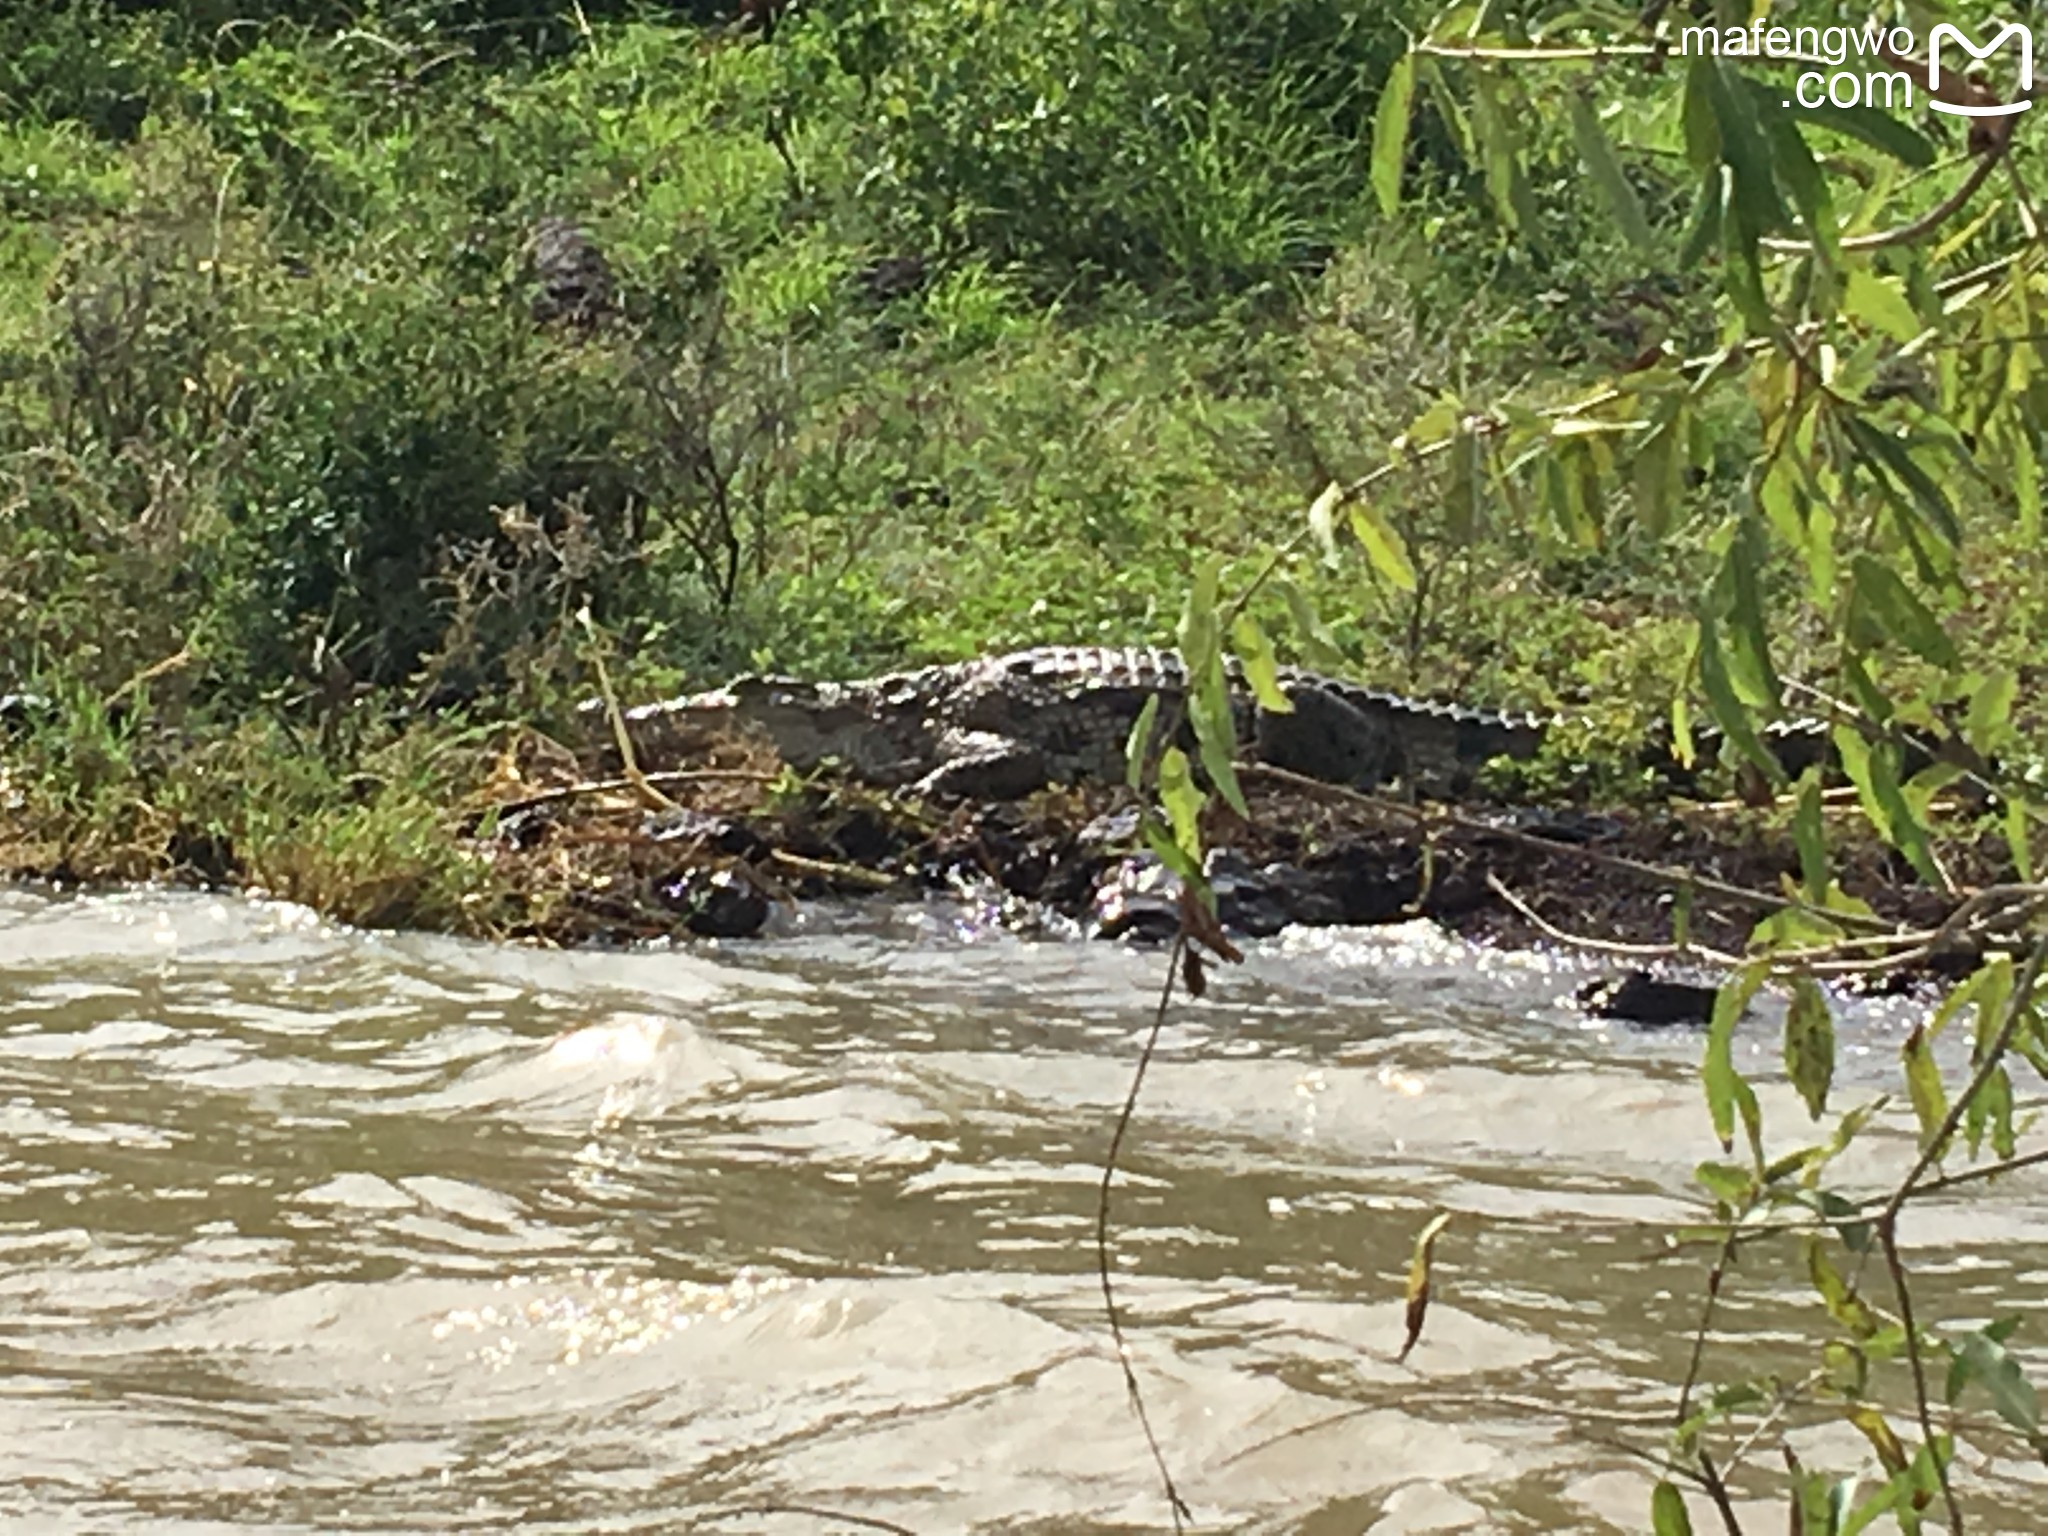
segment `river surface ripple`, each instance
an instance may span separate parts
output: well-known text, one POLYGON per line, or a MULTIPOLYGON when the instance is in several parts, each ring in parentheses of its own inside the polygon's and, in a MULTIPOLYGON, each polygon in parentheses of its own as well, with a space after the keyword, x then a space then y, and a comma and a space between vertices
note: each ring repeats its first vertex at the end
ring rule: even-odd
MULTIPOLYGON (((1160 953, 1003 935, 956 907, 816 912, 762 943, 656 952, 557 953, 340 930, 288 906, 146 891, 83 899, 0 891, 0 1528, 35 1532, 849 1532, 827 1509, 916 1530, 1088 1533, 1168 1529, 1163 1500, 1106 1340, 1092 1247, 1099 1167, 1160 982, 1160 953)), ((1200 1530, 1244 1532, 1642 1531, 1650 1476, 1627 1448, 1659 1446, 1698 1311, 1704 1257, 1666 1252, 1658 1230, 1699 1211, 1690 1169, 1716 1154, 1696 1080, 1698 1037, 1589 1022, 1564 1004, 1586 973, 1576 960, 1483 952, 1418 928, 1285 933, 1212 973, 1208 1000, 1177 1004, 1144 1090, 1113 1209, 1119 1290, 1152 1420, 1200 1530), (1397 1365, 1412 1240, 1436 1210, 1452 1213, 1424 1340, 1397 1365)), ((2040 1311, 2048 1282, 2048 1180, 2022 1177, 1930 1207, 1907 1230, 1928 1307, 1946 1318, 2040 1311)), ((1713 1373, 1806 1369, 1816 1312, 1789 1262, 1760 1259, 1731 1278, 1713 1373)), ((1974 1530, 2048 1531, 2048 1484, 2004 1443, 1994 1464, 1964 1453, 1974 1530)), ((1882 1084, 1923 1003, 1846 1008, 1837 1095, 1845 1105, 1882 1084)), ((1795 1145, 1805 1118, 1775 1078, 1776 1030, 1761 1018, 1741 1038, 1779 1144, 1795 1145)), ((1855 1466, 1860 1441, 1824 1424, 1794 1434, 1809 1464, 1855 1466)), ((1879 1179, 1911 1145, 1897 1121, 1881 1121, 1856 1172, 1879 1179)), ((1752 1530, 1783 1530, 1782 1511, 1748 1506, 1752 1530)))

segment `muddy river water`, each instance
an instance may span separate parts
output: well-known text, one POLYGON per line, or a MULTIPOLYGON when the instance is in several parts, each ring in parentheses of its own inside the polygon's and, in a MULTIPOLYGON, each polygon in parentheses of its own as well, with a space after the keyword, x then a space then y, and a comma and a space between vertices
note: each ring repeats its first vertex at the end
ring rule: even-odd
MULTIPOLYGON (((150 891, 79 899, 0 889, 0 1530, 40 1532, 1132 1532, 1171 1528, 1102 1323, 1093 1241, 1099 1167, 1161 977, 1159 952, 1003 933, 963 906, 813 912, 766 941, 658 952, 560 953, 340 930, 291 907, 150 891)), ((1114 1210, 1116 1271, 1152 1419, 1199 1530, 1310 1533, 1646 1531, 1649 1472, 1688 1352, 1706 1259, 1665 1249, 1659 1230, 1700 1211, 1690 1169, 1716 1152, 1696 1080, 1698 1036, 1591 1022, 1566 1005, 1582 962, 1478 951, 1419 928, 1282 933, 1173 1013, 1144 1092, 1114 1210), (1401 1364, 1402 1283, 1413 1237, 1435 1211, 1452 1213, 1426 1335, 1401 1364)), ((1932 1314, 1965 1321, 2032 1312, 2014 1346, 2048 1340, 2048 1177, 1961 1190, 1913 1216, 1906 1237, 1932 1314)), ((1710 1375, 1805 1370, 1818 1317, 1792 1261, 1761 1256, 1734 1276, 1710 1375)), ((2048 1532, 2048 1478, 2005 1445, 1963 1458, 1972 1530, 2048 1532)), ((1895 1000, 1843 1012, 1842 1103, 1876 1091, 1924 1004, 1895 1000)), ((1810 1464, 1857 1466, 1861 1440, 1822 1423, 1792 1436, 1810 1464)), ((1875 1182, 1911 1145, 1905 1126, 1885 1118, 1857 1167, 1875 1182)), ((1789 1146, 1805 1118, 1776 1081, 1762 1091, 1772 1133, 1789 1146)), ((1769 1018, 1744 1026, 1744 1060, 1776 1079, 1769 1018)), ((1748 1503, 1745 1529, 1784 1531, 1783 1509, 1748 1503)))

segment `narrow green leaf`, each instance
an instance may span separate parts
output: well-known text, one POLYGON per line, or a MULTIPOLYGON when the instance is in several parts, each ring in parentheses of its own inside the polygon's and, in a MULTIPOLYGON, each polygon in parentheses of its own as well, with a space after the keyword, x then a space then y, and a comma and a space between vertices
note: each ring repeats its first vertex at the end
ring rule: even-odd
POLYGON ((1694 62, 1705 69, 1706 87, 1719 136, 1722 162, 1734 171, 1735 185, 1731 205, 1751 249, 1757 237, 1786 229, 1791 223, 1775 182, 1773 158, 1757 114, 1756 95, 1747 88, 1740 70, 1729 60, 1702 56, 1694 62))
POLYGON ((1740 184, 1732 170, 1723 167, 1725 211, 1720 224, 1723 287, 1754 336, 1768 336, 1777 322, 1764 287, 1759 251, 1761 237, 1754 227, 1755 209, 1745 213, 1737 202, 1740 184))
POLYGON ((1401 591, 1413 592, 1417 585, 1417 577, 1404 540, 1380 507, 1359 499, 1353 503, 1349 514, 1352 531, 1366 551, 1370 563, 1382 578, 1401 591))
POLYGON ((1163 866, 1184 882, 1198 889, 1204 884, 1199 857, 1192 858, 1176 840, 1170 828, 1161 823, 1156 813, 1148 811, 1140 819, 1140 838, 1163 866))
POLYGON ((1657 1483, 1652 1495, 1651 1506, 1653 1536, 1693 1536, 1693 1528, 1684 1500, 1678 1489, 1668 1479, 1657 1483))
POLYGON ((1800 781, 1792 829, 1801 868, 1803 889, 1808 900, 1816 905, 1824 903, 1830 882, 1826 852, 1823 813, 1823 794, 1818 769, 1808 769, 1800 781))
POLYGON ((1866 269, 1855 269, 1847 273, 1842 309, 1851 318, 1903 344, 1915 340, 1926 328, 1895 280, 1881 277, 1866 269))
POLYGON ((1697 55, 1688 67, 1683 91, 1681 123, 1688 161, 1694 170, 1719 186, 1722 155, 1721 132, 1714 104, 1711 60, 1697 55))
POLYGON ((1952 1405, 1964 1387, 1973 1383, 1985 1389, 2001 1419, 2031 1437, 2040 1429, 2039 1397, 2018 1362, 1989 1328, 1966 1334, 1955 1349, 1948 1380, 1947 1398, 1952 1405))
POLYGON ((1844 775, 1849 778, 1872 825, 1911 862, 1919 875, 1931 885, 1942 885, 1941 873, 1935 864, 1925 823, 1903 792, 1897 776, 1895 750, 1886 743, 1873 747, 1847 726, 1837 726, 1832 734, 1844 775))
POLYGON ((1483 483, 1484 449, 1476 433, 1461 427, 1448 454, 1449 462, 1445 475, 1444 506, 1448 531, 1459 545, 1471 545, 1478 537, 1484 521, 1483 483))
POLYGON ((1482 71, 1470 75, 1470 106, 1479 149, 1483 179, 1502 225, 1520 235, 1526 244, 1537 245, 1540 227, 1512 125, 1498 102, 1490 78, 1482 71))
POLYGON ((1217 593, 1220 576, 1220 560, 1211 557, 1200 561, 1190 585, 1177 631, 1178 644, 1190 676, 1198 678, 1211 658, 1221 654, 1221 634, 1217 603, 1217 593))
POLYGON ((1840 265, 1839 238, 1828 179, 1813 155, 1795 117, 1785 109, 1778 86, 1744 75, 1740 82, 1748 91, 1748 104, 1757 116, 1771 156, 1772 168, 1798 210, 1825 269, 1831 273, 1840 265))
POLYGON ((1897 495, 1897 487, 1902 487, 1912 506, 1920 513, 1926 526, 1951 548, 1962 543, 1962 529, 1947 492, 1920 467, 1897 439, 1868 420, 1850 413, 1841 417, 1843 427, 1866 464, 1878 473, 1879 484, 1888 494, 1897 495))
POLYGON ((1981 1065, 1992 1053, 1998 1035, 2003 1029, 2015 984, 2012 956, 2001 954, 1990 957, 1956 992, 1967 996, 1975 1004, 1977 1019, 1971 1057, 1973 1068, 1981 1065))
POLYGON ((1793 114, 1819 126, 1856 138, 1916 169, 1923 169, 1933 164, 1936 153, 1933 143, 1892 114, 1867 105, 1839 108, 1832 105, 1816 109, 1803 109, 1794 102, 1793 114))
POLYGON ((1905 646, 1936 666, 1947 668, 1956 665, 1955 645, 1941 621, 1891 567, 1868 554, 1857 554, 1852 561, 1852 609, 1857 610, 1857 619, 1869 626, 1869 633, 1905 646))
POLYGON ((2019 532, 2023 542, 2031 546, 2040 539, 2043 503, 2039 462, 2028 430, 2023 423, 2012 434, 2010 448, 2012 483, 2019 532))
POLYGON ((1755 1171, 1738 1164, 1708 1160, 1695 1166, 1695 1179, 1714 1199, 1728 1206, 1739 1209, 1747 1205, 1757 1192, 1758 1183, 1755 1171))
POLYGON ((1831 1317, 1859 1341, 1874 1337, 1884 1322, 1856 1293, 1831 1262, 1820 1239, 1807 1238, 1805 1245, 1809 1278, 1831 1317))
POLYGON ((1968 1105, 1965 1120, 1965 1134, 1971 1155, 1976 1157, 1988 1130, 1995 1155, 2001 1158, 2012 1158, 2016 1149, 2016 1134, 2013 1122, 2014 1098, 2009 1074, 2001 1064, 1994 1068, 1968 1105))
POLYGON ((1784 1034, 1784 1058, 1788 1077, 1815 1121, 1824 1113, 1835 1062, 1835 1032, 1825 996, 1811 977, 1796 976, 1784 1034))
POLYGON ((1294 705, 1279 684, 1277 654, 1262 626, 1248 613, 1239 613, 1232 623, 1232 638, 1234 650, 1242 665, 1245 679, 1259 707, 1271 713, 1291 713, 1294 705))
POLYGON ((1716 165, 1708 169, 1705 173, 1684 233, 1676 263, 1678 270, 1691 270, 1699 266, 1709 252, 1719 248, 1722 241, 1721 229, 1725 188, 1720 168, 1716 165))
POLYGON ((1757 1167, 1763 1167, 1760 1143, 1760 1116, 1752 1089, 1733 1063, 1733 1035, 1737 1023, 1769 972, 1766 963, 1755 963, 1743 969, 1719 988, 1708 1031, 1701 1074, 1714 1131, 1724 1150, 1732 1148, 1737 1114, 1750 1132, 1757 1167))
POLYGON ((1171 823, 1173 843, 1187 858, 1194 871, 1199 872, 1202 860, 1200 821, 1207 799, 1196 784, 1189 759, 1178 746, 1170 746, 1161 756, 1158 776, 1160 800, 1171 823))
POLYGON ((1991 676, 1973 693, 1965 728, 1965 739, 1974 750, 1987 756, 1999 750, 2009 727, 2012 708, 2017 698, 2019 681, 2016 671, 2004 668, 1991 676))
POLYGON ((1726 615, 1729 641, 1728 658, 1732 678, 1749 703, 1776 708, 1783 689, 1770 657, 1761 577, 1771 558, 1761 519, 1748 512, 1739 518, 1725 560, 1724 572, 1730 600, 1726 615))
POLYGON ((1201 761, 1210 783, 1240 816, 1251 816, 1234 768, 1238 745, 1238 737, 1226 670, 1219 646, 1208 653, 1200 669, 1192 674, 1193 690, 1188 702, 1188 711, 1201 761))
POLYGON ((1272 584, 1280 593, 1287 606, 1294 625, 1296 643, 1311 665, 1332 672, 1343 673, 1348 663, 1330 632, 1320 619, 1307 596, 1292 579, 1276 578, 1272 584))
POLYGON ((1592 102, 1582 91, 1571 94, 1572 129, 1578 153, 1624 237, 1647 257, 1657 255, 1657 245, 1640 201, 1617 158, 1592 102))
POLYGON ((2003 820, 2004 836, 2020 882, 2032 884, 2035 880, 2035 868, 2031 850, 2032 827, 2025 805, 2017 800, 2009 800, 2005 806, 2003 820))
POLYGON ((1635 505, 1640 522, 1653 539, 1662 539, 1670 529, 1672 511, 1682 497, 1684 460, 1681 444, 1684 416, 1682 408, 1674 412, 1642 441, 1631 466, 1635 505))
POLYGON ((1773 755, 1767 750, 1736 691, 1725 664, 1717 627, 1711 618, 1703 617, 1699 623, 1699 669, 1702 686, 1714 716, 1730 742, 1774 784, 1782 780, 1782 770, 1773 755))
POLYGON ((1909 1035, 1902 1049, 1902 1059, 1909 1095, 1920 1129, 1920 1143, 1923 1151, 1930 1147, 1947 1113, 1947 1099, 1938 1068, 1923 1030, 1917 1026, 1909 1035))
POLYGON ((1126 783, 1133 791, 1142 788, 1144 773, 1150 753, 1152 739, 1160 709, 1161 695, 1155 691, 1145 701, 1127 739, 1126 754, 1126 783))
POLYGON ((1382 88, 1375 115, 1370 168, 1371 183, 1383 217, 1392 217, 1398 210, 1416 80, 1416 58, 1412 52, 1402 56, 1392 68, 1382 88))

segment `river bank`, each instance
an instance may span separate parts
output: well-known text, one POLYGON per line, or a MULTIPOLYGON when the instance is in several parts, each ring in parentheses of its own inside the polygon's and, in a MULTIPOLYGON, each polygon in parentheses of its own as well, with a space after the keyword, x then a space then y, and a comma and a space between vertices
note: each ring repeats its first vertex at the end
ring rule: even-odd
MULTIPOLYGON (((565 946, 749 938, 807 902, 958 894, 997 909, 1010 927, 1116 939, 1166 938, 1180 923, 1176 887, 1137 839, 1138 799, 1121 785, 1057 788, 1018 802, 927 802, 785 767, 765 744, 737 737, 637 784, 605 770, 600 757, 527 727, 465 728, 419 726, 332 768, 255 728, 197 744, 128 743, 118 776, 101 763, 99 783, 67 780, 47 744, 0 767, 0 874, 68 886, 148 881, 278 895, 345 922, 565 946)), ((1454 806, 1371 797, 1250 766, 1244 773, 1249 819, 1216 809, 1204 834, 1224 928, 1254 938, 1287 926, 1372 925, 1428 917, 1454 933, 1504 947, 1567 944, 1630 962, 1728 961, 1772 915, 1800 912, 1800 855, 1783 806, 1641 797, 1632 803, 1518 805, 1500 795, 1454 806)), ((1835 801, 1825 816, 1844 931, 1932 934, 1965 898, 1933 890, 1871 839, 1854 802, 1835 801)), ((2003 877, 1992 854, 1961 840, 1944 849, 1945 868, 1962 893, 2003 877)), ((1897 941, 1885 972, 1906 977, 1954 966, 1946 943, 1897 941)), ((1819 916, 1807 913, 1814 941, 1827 937, 1819 916)))

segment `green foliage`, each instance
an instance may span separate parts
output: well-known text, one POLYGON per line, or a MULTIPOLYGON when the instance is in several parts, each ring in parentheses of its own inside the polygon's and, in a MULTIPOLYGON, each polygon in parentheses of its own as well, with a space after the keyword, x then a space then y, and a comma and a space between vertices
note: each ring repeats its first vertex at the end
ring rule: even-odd
POLYGON ((1315 261, 1361 227, 1369 183, 1355 146, 1372 117, 1378 80, 1394 56, 1398 35, 1385 12, 1338 10, 1301 0, 1258 4, 1237 0, 1114 1, 1046 10, 988 6, 964 0, 895 7, 850 0, 819 9, 840 61, 877 108, 886 172, 866 194, 916 211, 928 237, 963 242, 1030 269, 1052 290, 1075 278, 1087 284, 1173 280, 1200 293, 1242 290, 1315 261))

